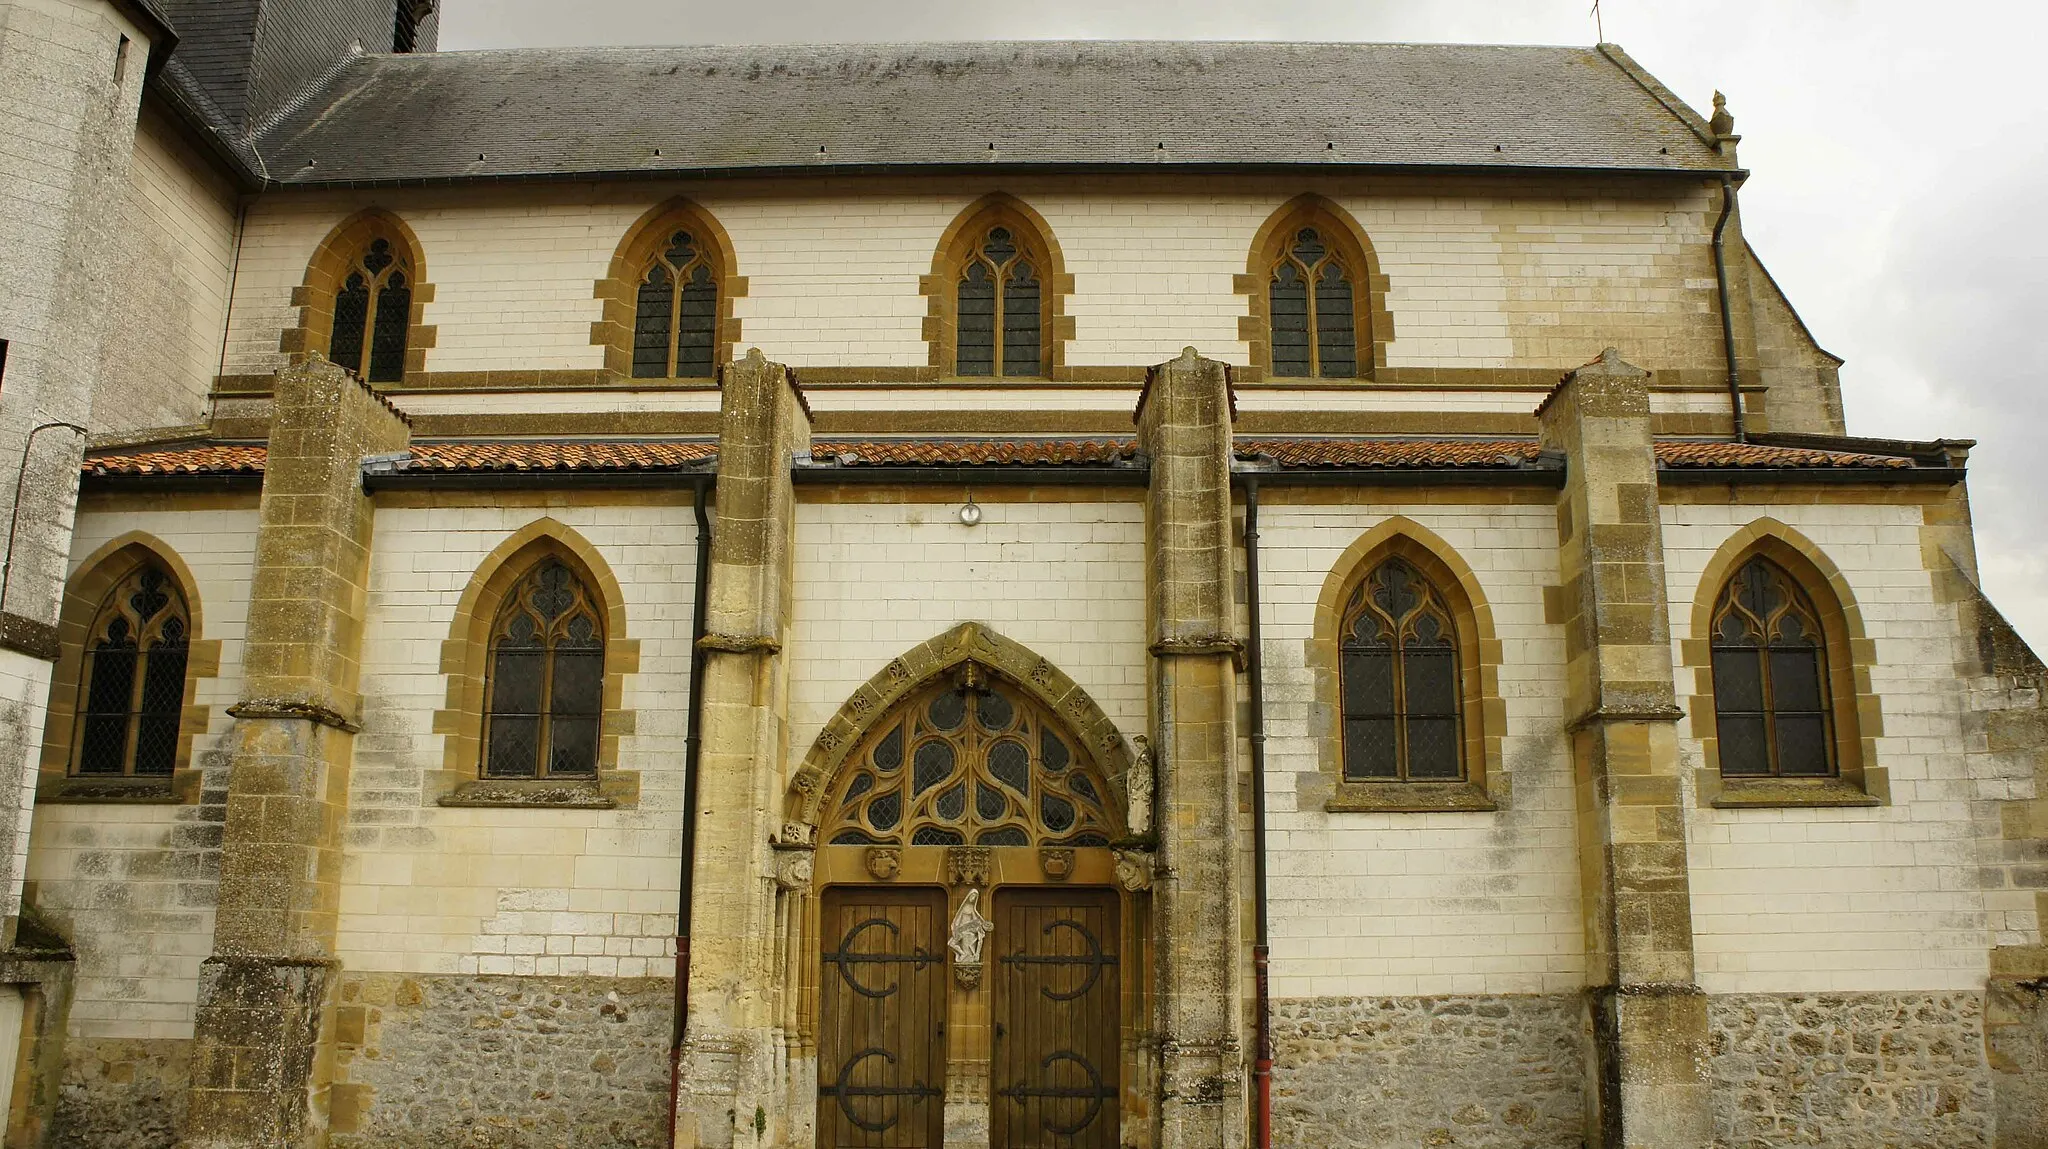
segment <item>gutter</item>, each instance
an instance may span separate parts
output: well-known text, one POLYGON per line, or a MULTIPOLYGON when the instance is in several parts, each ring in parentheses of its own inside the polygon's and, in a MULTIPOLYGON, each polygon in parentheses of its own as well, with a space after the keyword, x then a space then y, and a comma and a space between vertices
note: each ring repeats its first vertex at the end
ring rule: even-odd
POLYGON ((845 464, 798 460, 792 469, 792 480, 797 483, 853 483, 1006 486, 1030 485, 1145 486, 1149 481, 1149 466, 1141 460, 1125 464, 1058 464, 1044 465, 988 464, 957 466, 934 466, 907 464, 845 464))
POLYGON ((1964 481, 1967 472, 1964 468, 1950 467, 1889 468, 1885 467, 1660 467, 1656 470, 1658 485, 1733 485, 1807 483, 1834 484, 1929 484, 1952 485, 1964 481))
POLYGON ((673 489, 706 481, 716 470, 709 466, 691 470, 627 471, 610 472, 534 470, 464 471, 413 469, 400 470, 382 460, 366 460, 363 470, 363 484, 365 491, 423 489, 673 489))
POLYGON ((715 479, 707 474, 696 478, 693 487, 693 507, 697 523, 696 553, 688 711, 685 740, 685 768, 677 917, 672 1040, 670 1054, 669 1135, 672 1146, 679 1102, 683 1047, 687 1033, 690 944, 692 925, 695 850, 699 800, 699 771, 702 743, 702 691, 707 656, 701 644, 708 631, 708 605, 712 528, 705 501, 715 479))

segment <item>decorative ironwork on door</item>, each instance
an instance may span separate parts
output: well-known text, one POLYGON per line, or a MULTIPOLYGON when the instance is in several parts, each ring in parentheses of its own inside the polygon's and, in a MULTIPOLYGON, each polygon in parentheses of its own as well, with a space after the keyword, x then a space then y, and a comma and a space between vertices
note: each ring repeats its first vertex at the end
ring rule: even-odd
POLYGON ((943 1143, 943 1083, 945 1059, 944 895, 940 890, 843 888, 827 891, 821 909, 821 934, 826 948, 821 956, 818 1139, 820 1149, 935 1149, 943 1143))
POLYGON ((1112 891, 1066 890, 997 891, 998 978, 992 1071, 994 1145, 1000 1149, 1113 1149, 1119 1142, 1119 1032, 1121 1008, 1117 946, 1118 904, 1112 891))

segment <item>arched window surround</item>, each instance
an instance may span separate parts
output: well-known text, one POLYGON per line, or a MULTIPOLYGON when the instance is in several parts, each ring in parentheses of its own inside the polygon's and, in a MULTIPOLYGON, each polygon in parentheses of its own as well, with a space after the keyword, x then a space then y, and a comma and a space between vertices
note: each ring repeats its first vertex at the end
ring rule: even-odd
POLYGON ((222 650, 221 640, 206 638, 203 608, 193 574, 171 546, 154 536, 138 531, 124 534, 100 546, 82 560, 67 583, 58 621, 60 655, 54 671, 39 769, 38 801, 151 800, 191 804, 200 798, 199 771, 191 764, 194 741, 209 730, 212 708, 197 702, 201 681, 219 676, 222 650), (110 594, 145 563, 165 572, 184 603, 188 628, 186 667, 177 748, 169 777, 76 777, 73 762, 85 647, 90 630, 110 594))
POLYGON ((1067 272, 1057 239, 1043 217, 1020 199, 1004 193, 990 193, 967 206, 949 224, 936 247, 930 274, 919 278, 919 289, 929 303, 922 331, 929 348, 929 366, 943 379, 997 382, 1031 377, 996 375, 959 376, 958 349, 958 282, 992 227, 1008 228, 1021 249, 1031 253, 1038 269, 1043 379, 1065 381, 1074 377, 1065 364, 1065 343, 1074 337, 1074 321, 1066 312, 1066 300, 1074 291, 1073 277, 1067 272))
POLYGON ((676 231, 688 232, 701 250, 701 257, 718 286, 709 376, 682 378, 682 382, 712 383, 720 366, 734 358, 735 348, 742 336, 742 321, 735 316, 734 300, 746 296, 749 282, 737 273, 732 239, 709 211, 687 199, 676 198, 650 208, 627 231, 612 257, 606 277, 595 282, 594 297, 602 302, 602 316, 592 324, 591 344, 604 349, 604 372, 618 381, 633 381, 634 339, 641 282, 651 264, 667 247, 676 231))
POLYGON ((1882 734, 1881 700, 1871 684, 1869 668, 1875 663, 1875 644, 1867 638, 1853 592, 1835 564, 1809 538, 1777 519, 1764 517, 1745 525, 1724 541, 1704 568, 1694 599, 1689 637, 1680 642, 1681 662, 1693 671, 1694 688, 1687 705, 1688 727, 1703 751, 1704 766, 1694 773, 1699 804, 1727 808, 1787 806, 1871 806, 1889 802, 1888 772, 1877 765, 1876 738, 1882 734), (1724 777, 1721 771, 1717 708, 1712 669, 1712 636, 1714 608, 1729 580, 1755 556, 1769 559, 1795 582, 1815 608, 1822 629, 1835 774, 1827 778, 1724 777))
MULTIPOLYGON (((1495 634, 1491 610, 1472 570, 1442 538, 1412 519, 1395 515, 1362 534, 1334 563, 1318 598, 1309 657, 1314 692, 1310 723, 1327 789, 1321 797, 1328 813, 1370 812, 1485 811, 1497 808, 1490 786, 1501 770, 1505 707, 1499 692, 1499 669, 1504 651, 1495 634), (1458 665, 1458 706, 1464 779, 1457 781, 1353 781, 1345 777, 1342 726, 1342 627, 1348 605, 1365 580, 1390 557, 1406 560, 1438 590, 1456 626, 1458 665)), ((1303 793, 1304 805, 1316 796, 1303 793)))
POLYGON ((618 769, 621 738, 634 732, 636 712, 624 707, 624 676, 638 671, 640 643, 629 636, 621 588, 598 550, 574 529, 551 517, 543 517, 510 535, 484 559, 462 594, 441 652, 441 670, 447 680, 444 708, 434 714, 434 732, 443 735, 443 767, 430 782, 428 797, 442 805, 531 806, 606 808, 635 804, 639 793, 639 772, 618 769), (605 637, 602 696, 596 776, 592 778, 486 778, 482 772, 492 631, 507 597, 536 566, 550 558, 561 561, 589 592, 602 618, 605 637))
POLYGON ((380 239, 388 243, 396 258, 410 267, 410 299, 402 377, 408 378, 425 370, 426 352, 435 344, 437 328, 423 323, 426 306, 435 300, 434 286, 429 280, 423 247, 410 227, 395 213, 376 207, 361 210, 335 226, 314 250, 301 285, 292 291, 291 304, 299 309, 298 325, 284 331, 279 348, 297 361, 314 352, 332 359, 337 299, 347 278, 372 243, 380 239))
MULTIPOLYGON (((1274 267, 1292 246, 1300 229, 1314 227, 1335 255, 1357 271, 1353 278, 1353 315, 1356 344, 1356 381, 1369 379, 1386 364, 1388 346, 1394 337, 1393 319, 1386 303, 1389 286, 1367 233, 1345 209, 1320 195, 1304 194, 1279 207, 1258 229, 1249 250, 1246 274, 1235 278, 1234 291, 1247 297, 1247 315, 1241 320, 1239 337, 1248 345, 1249 366, 1241 375, 1245 383, 1274 380, 1270 287, 1274 267)), ((1341 378, 1318 377, 1302 381, 1324 384, 1343 383, 1341 378)))

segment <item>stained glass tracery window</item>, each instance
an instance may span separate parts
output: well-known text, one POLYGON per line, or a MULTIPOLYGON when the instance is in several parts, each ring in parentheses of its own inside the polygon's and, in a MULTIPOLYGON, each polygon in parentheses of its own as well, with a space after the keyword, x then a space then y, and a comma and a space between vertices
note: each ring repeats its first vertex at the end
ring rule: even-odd
POLYGON ((164 570, 145 563, 118 583, 94 619, 82 658, 74 767, 77 775, 169 777, 176 765, 190 643, 190 618, 182 595, 164 570))
POLYGON ((605 636, 598 606, 584 583, 558 558, 540 562, 508 592, 492 630, 483 774, 491 778, 590 777, 596 774, 603 697, 605 636))
POLYGON ((710 378, 714 372, 718 309, 718 282, 708 249, 686 229, 671 233, 667 245, 649 261, 638 288, 634 334, 632 373, 635 378, 710 378))
POLYGON ((825 842, 842 845, 1107 846, 1114 831, 1105 806, 1107 791, 1078 753, 1060 723, 1049 712, 1000 683, 970 689, 947 683, 918 693, 887 716, 850 759, 833 814, 825 821, 825 842))
POLYGON ((956 288, 956 369, 961 376, 1037 377, 1046 374, 1044 359, 1044 318, 1040 266, 1011 227, 995 226, 986 231, 976 251, 964 262, 956 288))
POLYGON ((1273 375, 1280 377, 1353 378, 1358 374, 1354 273, 1316 227, 1296 229, 1291 245, 1273 264, 1269 289, 1269 311, 1273 375))
POLYGON ((403 379, 408 346, 412 299, 411 268, 407 257, 386 238, 373 238, 345 275, 336 296, 329 359, 369 382, 397 382, 403 379))
POLYGON ((1340 655, 1343 775, 1347 781, 1455 781, 1464 778, 1461 681, 1456 619, 1443 593, 1406 559, 1392 557, 1377 565, 1350 597, 1343 616, 1340 655))
POLYGON ((1710 648, 1720 770, 1724 776, 1827 777, 1835 772, 1832 721, 1826 670, 1825 634, 1811 599, 1785 569, 1759 555, 1743 564, 1722 590, 1714 608, 1710 648))

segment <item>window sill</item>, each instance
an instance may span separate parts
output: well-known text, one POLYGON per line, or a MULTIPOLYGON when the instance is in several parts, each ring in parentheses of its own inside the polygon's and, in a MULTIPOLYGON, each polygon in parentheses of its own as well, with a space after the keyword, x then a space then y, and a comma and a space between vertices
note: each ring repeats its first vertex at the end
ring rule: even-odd
POLYGON ((438 806, 454 808, 541 808, 564 809, 615 809, 617 802, 601 793, 596 780, 516 779, 470 781, 438 799, 438 806))
POLYGON ((1709 800, 1709 805, 1719 809, 1873 807, 1885 804, 1882 798, 1867 792, 1852 781, 1839 778, 1812 779, 1750 778, 1728 778, 1718 778, 1718 789, 1709 800))
POLYGON ((91 804, 186 805, 187 797, 178 793, 171 778, 93 777, 72 776, 43 782, 38 788, 37 804, 91 804))
POLYGON ((1481 785, 1470 782, 1366 782, 1346 781, 1338 783, 1336 793, 1325 803, 1324 810, 1331 813, 1361 813, 1490 812, 1499 809, 1481 785))

